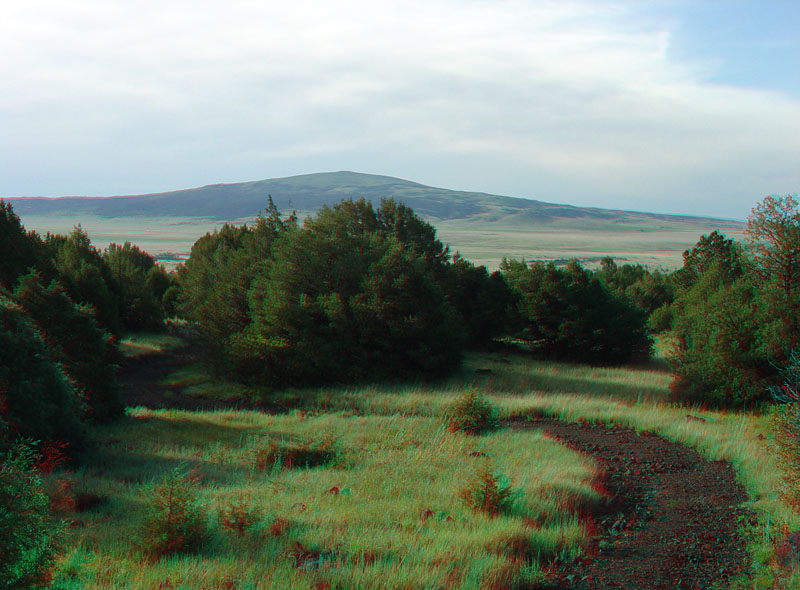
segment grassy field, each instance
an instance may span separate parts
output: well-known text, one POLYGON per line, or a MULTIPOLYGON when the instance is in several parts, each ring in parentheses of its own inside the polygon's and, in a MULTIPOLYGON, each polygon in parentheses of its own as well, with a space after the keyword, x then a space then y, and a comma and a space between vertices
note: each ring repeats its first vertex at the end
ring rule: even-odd
MULTIPOLYGON (((604 256, 611 255, 621 262, 638 263, 654 268, 676 268, 682 264, 682 252, 694 245, 703 233, 710 233, 717 226, 700 227, 696 224, 666 223, 659 225, 621 225, 613 228, 610 224, 570 224, 563 221, 556 224, 510 224, 487 221, 480 223, 451 220, 435 222, 439 238, 474 263, 496 270, 503 256, 531 260, 565 260, 575 257, 591 266, 604 256)), ((126 217, 110 218, 84 214, 74 217, 25 214, 20 217, 26 228, 42 233, 69 233, 79 222, 96 247, 105 248, 111 243, 132 242, 157 257, 169 253, 187 256, 195 240, 218 226, 222 223, 204 218, 180 217, 126 217)), ((741 238, 741 228, 721 226, 728 237, 741 238)))
MULTIPOLYGON (((515 588, 540 579, 546 562, 580 554, 588 536, 579 514, 604 501, 591 484, 599 472, 590 460, 543 436, 540 431, 500 429, 477 437, 449 431, 444 425, 449 406, 466 392, 479 392, 494 405, 503 419, 549 414, 570 421, 582 420, 624 424, 693 446, 708 458, 730 460, 750 497, 749 507, 759 516, 755 528, 742 523, 754 561, 752 578, 741 583, 741 588, 797 588, 798 572, 779 572, 775 565, 775 546, 783 532, 800 527, 798 516, 781 498, 781 474, 772 445, 768 416, 678 408, 665 402, 671 377, 661 359, 644 366, 600 369, 575 365, 539 362, 515 354, 471 354, 459 374, 437 384, 343 387, 274 392, 273 401, 297 408, 275 416, 251 411, 194 412, 130 408, 123 422, 96 430, 97 453, 70 474, 50 477, 50 488, 69 490, 74 497, 98 497, 98 505, 77 513, 69 503, 64 515, 73 521, 57 588, 180 589, 339 588, 515 588), (176 470, 187 475, 183 484, 198 500, 209 530, 197 553, 154 559, 140 550, 141 523, 157 482, 176 470), (491 473, 498 485, 511 490, 510 504, 494 515, 469 506, 464 491, 480 489, 480 474, 491 473)), ((173 373, 170 381, 224 396, 224 386, 196 366, 173 373)), ((173 347, 175 343, 136 337, 123 342, 127 352, 173 347)))

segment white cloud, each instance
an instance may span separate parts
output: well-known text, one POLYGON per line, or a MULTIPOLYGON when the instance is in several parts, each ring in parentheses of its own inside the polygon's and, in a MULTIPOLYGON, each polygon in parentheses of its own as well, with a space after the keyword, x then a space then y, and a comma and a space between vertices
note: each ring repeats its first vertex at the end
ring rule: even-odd
POLYGON ((769 92, 704 84, 703 64, 671 62, 669 22, 644 25, 628 3, 436 0, 312 2, 207 1, 31 0, 10 5, 0 25, 0 75, 9 91, 0 95, 0 125, 6 138, 0 145, 0 194, 101 194, 163 190, 212 182, 243 180, 336 168, 391 174, 427 183, 591 205, 743 216, 766 193, 796 191, 800 180, 800 102, 769 92))

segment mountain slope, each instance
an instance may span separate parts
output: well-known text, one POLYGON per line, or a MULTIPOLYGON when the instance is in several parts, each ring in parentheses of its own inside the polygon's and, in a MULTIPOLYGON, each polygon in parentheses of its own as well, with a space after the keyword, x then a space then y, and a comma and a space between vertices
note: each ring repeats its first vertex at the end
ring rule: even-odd
MULTIPOLYGON (((345 198, 365 198, 377 204, 381 198, 392 197, 410 206, 419 214, 433 221, 458 220, 463 223, 494 224, 510 227, 566 225, 570 227, 616 225, 635 225, 640 229, 661 227, 674 224, 707 226, 712 220, 704 218, 631 212, 561 205, 534 200, 437 188, 391 177, 342 171, 230 184, 211 185, 198 188, 146 195, 94 198, 78 197, 52 198, 9 198, 19 215, 96 215, 104 217, 200 217, 220 221, 228 221, 252 217, 266 207, 267 195, 271 195, 279 210, 309 213, 324 205, 331 205, 345 198)), ((741 226, 736 222, 723 222, 734 227, 741 226)))

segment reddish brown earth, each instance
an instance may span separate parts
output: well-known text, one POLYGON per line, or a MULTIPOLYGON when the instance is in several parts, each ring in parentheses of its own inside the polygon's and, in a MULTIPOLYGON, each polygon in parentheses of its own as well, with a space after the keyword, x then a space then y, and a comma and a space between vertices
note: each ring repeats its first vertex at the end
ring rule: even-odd
POLYGON ((558 564, 551 575, 551 588, 590 590, 599 589, 660 590, 727 588, 729 578, 748 569, 748 557, 739 527, 754 517, 740 505, 748 499, 744 489, 736 480, 734 471, 726 461, 707 461, 690 448, 655 435, 638 435, 630 428, 568 423, 546 418, 539 418, 531 422, 516 422, 509 425, 516 428, 539 428, 571 448, 591 456, 603 471, 602 487, 609 495, 609 505, 603 512, 587 518, 587 525, 597 532, 587 556, 571 563, 558 564))

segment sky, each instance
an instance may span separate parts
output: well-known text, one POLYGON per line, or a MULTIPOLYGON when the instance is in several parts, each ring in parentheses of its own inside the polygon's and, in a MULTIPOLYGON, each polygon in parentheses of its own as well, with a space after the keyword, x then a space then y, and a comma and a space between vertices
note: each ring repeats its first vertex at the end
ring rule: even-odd
POLYGON ((335 170, 383 174, 444 188, 478 191, 575 205, 745 219, 754 205, 768 194, 797 194, 800 187, 800 3, 795 0, 556 0, 357 0, 276 2, 269 0, 28 0, 4 5, 0 33, 0 196, 103 196, 146 193, 335 170))

